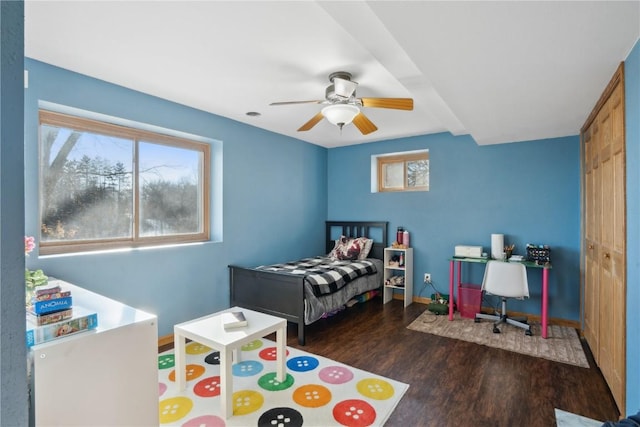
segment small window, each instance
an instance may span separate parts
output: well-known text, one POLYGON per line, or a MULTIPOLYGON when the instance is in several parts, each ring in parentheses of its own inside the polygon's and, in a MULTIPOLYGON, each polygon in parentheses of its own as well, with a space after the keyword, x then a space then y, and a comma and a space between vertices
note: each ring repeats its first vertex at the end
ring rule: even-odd
POLYGON ((429 191, 429 154, 426 149, 425 151, 403 153, 385 156, 377 156, 378 192, 405 191, 429 191))
POLYGON ((48 111, 40 111, 40 254, 47 254, 204 241, 209 239, 209 202, 210 144, 48 111))

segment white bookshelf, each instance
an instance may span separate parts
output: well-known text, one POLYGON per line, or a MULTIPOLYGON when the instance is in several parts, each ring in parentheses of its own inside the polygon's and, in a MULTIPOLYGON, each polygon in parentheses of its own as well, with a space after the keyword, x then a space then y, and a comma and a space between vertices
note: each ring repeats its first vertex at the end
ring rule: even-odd
POLYGON ((31 384, 31 409, 30 424, 40 426, 56 426, 62 423, 66 426, 159 426, 158 397, 158 337, 156 316, 134 308, 64 281, 63 288, 71 291, 74 306, 81 306, 98 314, 98 327, 94 330, 78 333, 33 346, 29 351, 31 384))
POLYGON ((404 308, 413 303, 413 248, 397 248, 389 247, 384 249, 384 283, 383 300, 385 304, 391 301, 396 293, 403 293, 404 308), (394 276, 404 276, 404 286, 387 285, 387 281, 394 276), (402 255, 403 261, 403 265, 396 265, 391 263, 391 259, 396 256, 402 255))

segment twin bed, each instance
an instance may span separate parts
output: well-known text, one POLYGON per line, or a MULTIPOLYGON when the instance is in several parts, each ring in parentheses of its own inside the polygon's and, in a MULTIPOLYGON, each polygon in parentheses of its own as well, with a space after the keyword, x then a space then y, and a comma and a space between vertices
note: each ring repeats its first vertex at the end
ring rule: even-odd
POLYGON ((326 315, 339 309, 351 299, 372 290, 381 289, 383 282, 383 259, 384 249, 387 245, 387 222, 326 221, 326 253, 320 257, 303 259, 295 262, 248 268, 230 265, 230 288, 231 306, 239 306, 284 318, 298 326, 298 340, 301 345, 305 345, 305 327, 326 315), (352 253, 336 251, 337 241, 342 239, 356 245, 369 239, 370 250, 364 258, 365 251, 352 253))

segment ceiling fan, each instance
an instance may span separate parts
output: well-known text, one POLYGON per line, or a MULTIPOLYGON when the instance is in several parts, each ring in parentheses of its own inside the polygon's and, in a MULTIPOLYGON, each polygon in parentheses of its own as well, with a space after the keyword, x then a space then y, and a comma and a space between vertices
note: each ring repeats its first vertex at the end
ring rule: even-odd
POLYGON ((321 111, 300 127, 297 131, 308 131, 324 118, 342 130, 343 126, 352 122, 364 136, 379 129, 364 114, 359 107, 365 107, 407 110, 413 110, 413 98, 356 98, 357 82, 351 80, 352 74, 340 70, 329 75, 329 79, 332 84, 326 88, 324 100, 295 101, 276 102, 269 104, 273 106, 310 103, 327 104, 321 111))

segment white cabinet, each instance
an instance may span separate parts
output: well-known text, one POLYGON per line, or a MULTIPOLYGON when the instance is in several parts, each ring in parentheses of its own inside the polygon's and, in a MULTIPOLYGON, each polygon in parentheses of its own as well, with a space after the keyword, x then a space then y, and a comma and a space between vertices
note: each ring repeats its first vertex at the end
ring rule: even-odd
POLYGON ((32 398, 31 425, 44 426, 159 426, 158 395, 158 346, 157 317, 153 315, 76 286, 69 284, 65 288, 71 290, 74 306, 82 306, 98 314, 98 326, 95 330, 83 332, 33 346, 30 350, 32 398))
POLYGON ((399 292, 403 293, 404 307, 406 307, 412 303, 413 297, 413 252, 412 248, 407 248, 403 249, 390 247, 384 249, 384 283, 383 302, 387 303, 392 300, 394 293, 399 292), (402 285, 397 284, 397 278, 402 278, 402 285), (395 257, 401 259, 401 262, 393 261, 395 257))

